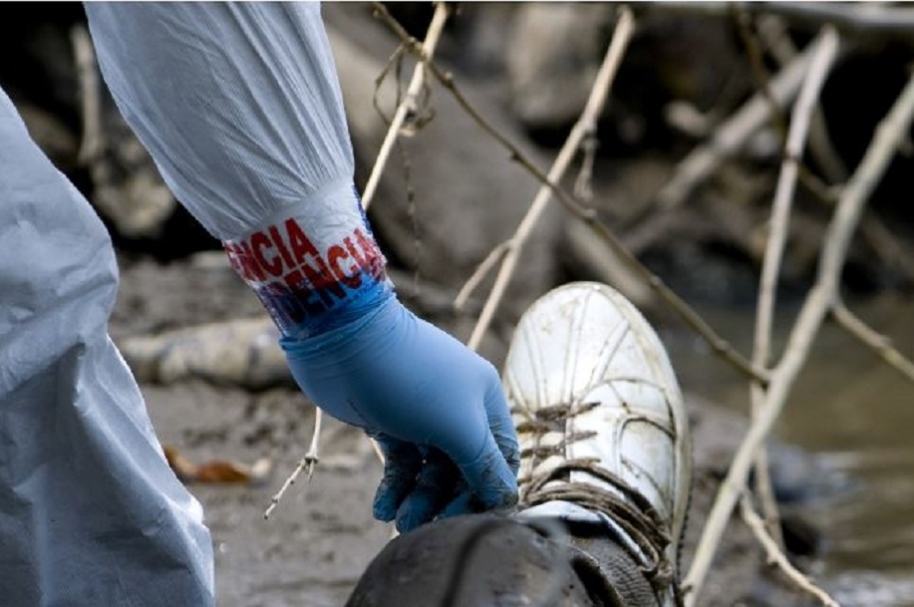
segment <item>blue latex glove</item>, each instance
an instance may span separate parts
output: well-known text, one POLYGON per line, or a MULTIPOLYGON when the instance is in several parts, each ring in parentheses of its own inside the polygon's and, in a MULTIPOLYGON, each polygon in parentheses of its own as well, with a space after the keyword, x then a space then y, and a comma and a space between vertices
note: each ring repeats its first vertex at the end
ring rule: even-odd
POLYGON ((511 507, 517 500, 516 474, 519 460, 517 439, 497 372, 492 365, 454 338, 412 314, 393 295, 376 308, 353 322, 313 337, 298 339, 288 337, 281 339, 292 373, 302 390, 326 412, 343 421, 363 428, 380 443, 386 457, 385 473, 374 502, 374 517, 384 521, 396 520, 398 530, 407 531, 434 518, 477 510, 511 507))

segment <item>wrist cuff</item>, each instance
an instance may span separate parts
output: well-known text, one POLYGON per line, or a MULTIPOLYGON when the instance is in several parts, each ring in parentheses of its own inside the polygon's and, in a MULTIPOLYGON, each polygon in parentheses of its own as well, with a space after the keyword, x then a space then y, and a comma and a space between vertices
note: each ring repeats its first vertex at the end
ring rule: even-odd
POLYGON ((262 227, 238 238, 222 241, 233 268, 254 291, 273 319, 283 336, 294 338, 310 337, 350 322, 376 307, 392 295, 392 285, 384 272, 385 260, 376 243, 362 211, 360 201, 351 183, 326 188, 297 208, 290 208, 262 227))

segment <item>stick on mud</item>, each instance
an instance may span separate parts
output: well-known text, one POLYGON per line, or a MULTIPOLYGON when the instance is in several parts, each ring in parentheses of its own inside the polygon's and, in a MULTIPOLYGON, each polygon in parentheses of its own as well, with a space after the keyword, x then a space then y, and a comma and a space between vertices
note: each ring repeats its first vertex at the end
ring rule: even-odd
POLYGON ((319 440, 322 422, 322 412, 320 408, 315 408, 315 422, 310 446, 308 451, 304 457, 299 461, 296 467, 283 484, 278 492, 272 497, 269 505, 264 514, 264 520, 268 519, 286 492, 295 482, 303 470, 307 467, 307 479, 309 483, 312 478, 314 469, 319 460, 319 440))

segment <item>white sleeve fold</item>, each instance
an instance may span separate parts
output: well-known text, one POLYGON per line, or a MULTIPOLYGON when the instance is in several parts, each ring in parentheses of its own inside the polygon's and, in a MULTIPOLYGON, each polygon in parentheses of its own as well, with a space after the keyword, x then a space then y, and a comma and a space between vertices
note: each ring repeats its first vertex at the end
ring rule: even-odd
POLYGON ((180 202, 219 240, 234 240, 261 228, 278 216, 314 216, 320 224, 361 221, 351 197, 323 197, 320 192, 351 190, 353 163, 351 145, 333 61, 317 3, 86 3, 86 9, 102 73, 123 115, 152 155, 162 175, 180 202))

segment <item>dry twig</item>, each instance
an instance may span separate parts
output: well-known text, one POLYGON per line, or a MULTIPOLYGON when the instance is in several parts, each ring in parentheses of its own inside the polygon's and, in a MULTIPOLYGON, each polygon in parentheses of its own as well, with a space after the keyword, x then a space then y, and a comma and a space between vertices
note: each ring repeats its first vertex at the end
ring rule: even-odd
POLYGON ((94 50, 89 34, 84 26, 78 25, 71 30, 71 41, 75 55, 81 100, 82 118, 82 139, 78 154, 79 162, 85 166, 89 166, 103 153, 105 142, 101 126, 101 117, 102 113, 100 93, 100 85, 94 50))
MULTIPOLYGON (((808 143, 811 155, 822 170, 828 182, 833 184, 842 183, 847 179, 848 173, 847 168, 840 156, 835 149, 831 138, 821 105, 817 103, 812 117, 808 143)), ((763 15, 758 20, 758 35, 763 39, 766 46, 779 65, 783 66, 789 64, 797 54, 798 51, 789 35, 783 19, 775 15, 763 15)))
MULTIPOLYGON (((367 209, 371 203, 390 154, 403 126, 404 122, 409 114, 416 111, 417 98, 424 85, 425 75, 424 64, 420 61, 416 65, 405 96, 400 101, 389 127, 362 195, 363 208, 367 209)), ((429 56, 433 55, 448 15, 448 9, 442 1, 437 6, 422 46, 423 53, 429 56)))
POLYGON ((812 596, 826 607, 839 607, 838 603, 823 590, 817 586, 806 576, 792 565, 776 541, 767 532, 765 523, 752 507, 748 497, 744 495, 741 501, 741 514, 742 518, 765 550, 769 562, 779 568, 784 574, 796 587, 812 596))
POLYGON ((909 380, 914 382, 914 363, 898 351, 892 344, 891 339, 879 333, 867 325, 847 308, 843 302, 837 300, 831 310, 833 319, 850 334, 871 349, 889 365, 894 368, 909 380))
POLYGON ((268 519, 286 492, 295 482, 297 478, 304 469, 307 468, 308 480, 310 482, 315 466, 319 460, 318 452, 322 418, 322 412, 320 408, 315 408, 315 423, 310 446, 308 451, 298 464, 291 474, 285 481, 277 493, 272 497, 269 505, 264 513, 264 519, 268 519))
POLYGON ((718 493, 702 534, 690 569, 684 583, 687 593, 686 606, 696 606, 703 583, 731 514, 743 490, 757 452, 779 416, 791 388, 807 358, 813 342, 823 321, 836 302, 840 276, 854 231, 858 224, 867 199, 881 178, 890 160, 907 134, 914 116, 914 78, 912 76, 888 114, 879 125, 866 153, 844 190, 828 228, 820 256, 817 280, 807 296, 790 334, 784 354, 772 373, 763 406, 739 447, 718 493))
MULTIPOLYGON (((914 28, 914 10, 899 6, 891 6, 887 3, 849 2, 746 2, 741 4, 746 11, 778 15, 797 25, 807 25, 816 29, 830 23, 843 34, 864 37, 877 34, 881 39, 894 38, 909 40, 914 28)), ((727 3, 686 1, 678 0, 662 3, 662 9, 685 12, 697 12, 709 15, 722 15, 729 10, 727 3)))
POLYGON ((756 86, 771 107, 771 122, 785 140, 787 136, 787 122, 783 106, 774 98, 770 88, 770 77, 764 61, 764 53, 751 16, 739 6, 734 4, 733 9, 738 32, 748 59, 756 86))
MULTIPOLYGON (((903 248, 892 233, 872 210, 867 209, 860 225, 861 236, 887 266, 896 268, 908 283, 914 283, 914 262, 903 252, 903 248)), ((847 170, 831 139, 821 106, 814 111, 810 127, 809 140, 810 153, 831 184, 842 184, 847 179, 847 170)), ((786 65, 796 56, 797 50, 788 36, 783 19, 776 15, 765 15, 759 18, 759 34, 764 38, 769 49, 780 65, 786 65)), ((807 178, 813 174, 807 169, 801 169, 801 183, 812 193, 817 201, 829 207, 833 207, 841 189, 838 185, 823 188, 821 182, 807 178)))
POLYGON ((583 215, 593 215, 594 211, 582 205, 553 182, 509 139, 480 114, 465 96, 454 80, 453 75, 442 70, 428 54, 424 52, 420 43, 408 33, 398 21, 392 17, 386 7, 378 2, 373 2, 374 16, 382 21, 418 59, 422 61, 439 83, 447 89, 461 108, 488 134, 507 150, 512 158, 539 181, 550 188, 553 194, 567 206, 574 208, 583 215))
POLYGON ((768 93, 758 92, 717 129, 709 141, 696 147, 678 164, 673 176, 655 196, 652 204, 646 205, 629 223, 639 222, 655 209, 662 211, 670 211, 682 205, 697 187, 712 175, 724 161, 738 152, 750 137, 770 120, 773 106, 768 99, 774 100, 780 106, 790 101, 797 93, 810 64, 812 51, 817 46, 817 39, 769 82, 768 93))
POLYGON ((883 4, 819 2, 767 2, 753 6, 754 3, 745 3, 746 7, 751 10, 777 14, 789 19, 814 25, 827 23, 848 34, 861 34, 878 33, 882 35, 898 35, 907 38, 914 32, 914 10, 906 7, 896 7, 883 4))
POLYGON ((511 240, 506 240, 495 247, 477 267, 469 278, 461 288, 456 297, 453 304, 456 311, 462 311, 469 297, 474 293, 476 289, 498 262, 500 262, 509 249, 511 244, 511 240))
MULTIPOLYGON (((798 174, 800 159, 803 153, 811 120, 818 97, 837 52, 838 44, 835 31, 827 26, 811 62, 809 70, 794 108, 788 132, 784 158, 776 188, 760 282, 756 319, 752 363, 760 367, 768 367, 772 324, 775 305, 777 282, 788 232, 788 225, 798 174)), ((776 501, 772 491, 765 450, 763 446, 759 451, 756 462, 756 477, 758 491, 769 532, 779 546, 783 546, 776 501)), ((765 388, 757 382, 752 382, 750 388, 752 417, 757 416, 765 395, 765 388)))
MULTIPOLYGON (((596 77, 588 100, 582 113, 562 147, 547 176, 548 182, 559 183, 570 165, 582 143, 596 130, 596 123, 604 107, 611 85, 634 29, 634 21, 630 9, 623 7, 601 67, 596 77)), ((494 284, 468 342, 469 348, 476 349, 488 328, 516 267, 521 250, 551 198, 551 189, 544 185, 538 191, 526 214, 509 241, 494 284)))

